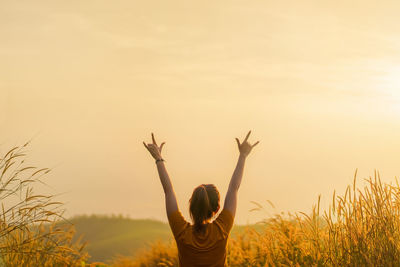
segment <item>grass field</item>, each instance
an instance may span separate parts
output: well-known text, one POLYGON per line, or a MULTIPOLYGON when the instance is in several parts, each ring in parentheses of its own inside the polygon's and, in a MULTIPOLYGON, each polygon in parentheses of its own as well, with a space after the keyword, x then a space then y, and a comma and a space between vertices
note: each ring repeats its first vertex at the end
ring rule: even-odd
MULTIPOLYGON (((169 242, 172 238, 172 234, 168 224, 159 221, 151 220, 141 220, 125 218, 118 216, 99 216, 94 215, 90 216, 79 216, 75 217, 70 220, 74 225, 76 230, 76 237, 83 235, 83 240, 88 242, 86 248, 90 256, 90 261, 108 262, 117 255, 121 255, 128 256, 136 254, 139 250, 150 247, 150 245, 156 241, 169 242)), ((232 231, 232 236, 245 232, 245 226, 236 225, 232 231)), ((258 230, 263 226, 259 225, 251 225, 251 227, 258 230)))
MULTIPOLYGON (((377 172, 374 177, 365 180, 361 188, 356 186, 356 177, 353 185, 349 186, 344 195, 333 195, 331 205, 327 211, 320 211, 319 203, 316 203, 311 214, 304 213, 283 215, 279 214, 265 220, 263 231, 255 231, 251 228, 232 237, 229 242, 227 260, 230 267, 251 266, 259 267, 264 266, 400 266, 400 188, 398 183, 392 184, 383 183, 377 172)), ((149 249, 143 250, 137 255, 129 257, 121 257, 113 262, 113 266, 166 266, 173 267, 178 266, 176 245, 172 242, 168 243, 153 243, 149 249)))
MULTIPOLYGON (((39 195, 34 193, 34 185, 50 170, 24 165, 25 146, 14 148, 0 158, 0 197, 3 201, 0 213, 0 266, 85 266, 96 261, 103 261, 110 265, 120 267, 134 267, 177 266, 177 251, 167 224, 151 220, 133 220, 121 217, 83 216, 72 218, 72 224, 63 218, 62 203, 55 201, 53 195, 39 195), (82 234, 83 240, 79 239, 82 234)), ((376 171, 374 176, 357 183, 355 174, 353 184, 349 185, 343 195, 333 194, 331 204, 327 210, 320 210, 319 200, 312 208, 312 213, 278 214, 264 220, 261 225, 247 227, 235 226, 228 244, 227 260, 230 267, 252 266, 256 267, 269 266, 400 266, 400 187, 397 179, 391 183, 384 183, 376 171)))

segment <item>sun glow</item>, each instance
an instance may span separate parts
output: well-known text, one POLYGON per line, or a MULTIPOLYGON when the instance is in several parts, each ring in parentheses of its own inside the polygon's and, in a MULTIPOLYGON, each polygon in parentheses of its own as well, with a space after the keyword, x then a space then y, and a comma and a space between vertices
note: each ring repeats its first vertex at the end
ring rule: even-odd
POLYGON ((399 102, 400 100, 400 66, 395 66, 397 67, 392 67, 381 76, 378 80, 378 88, 382 90, 382 93, 391 98, 397 102, 399 102))
POLYGON ((385 101, 384 100, 385 105, 384 109, 390 113, 397 116, 400 112, 400 66, 391 66, 382 71, 380 75, 376 76, 371 85, 378 95, 382 97, 385 101))

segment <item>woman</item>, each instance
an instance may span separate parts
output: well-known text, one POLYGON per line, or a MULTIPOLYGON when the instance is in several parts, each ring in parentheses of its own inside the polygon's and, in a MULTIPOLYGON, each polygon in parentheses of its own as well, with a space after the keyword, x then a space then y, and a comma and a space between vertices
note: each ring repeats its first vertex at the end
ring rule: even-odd
POLYGON ((192 225, 185 220, 179 210, 174 190, 165 166, 161 153, 163 147, 165 142, 158 146, 152 133, 152 139, 153 143, 144 144, 155 160, 160 178, 165 194, 167 217, 172 231, 177 244, 179 264, 180 267, 193 267, 197 266, 220 267, 227 266, 226 259, 226 254, 227 240, 232 226, 236 211, 238 190, 242 179, 245 161, 253 147, 257 145, 259 141, 251 146, 247 141, 251 132, 250 130, 242 143, 236 138, 237 143, 240 153, 236 167, 232 176, 226 196, 223 209, 216 219, 211 222, 212 218, 216 215, 220 208, 219 201, 219 193, 216 187, 211 184, 203 184, 195 188, 191 197, 189 210, 193 223, 192 225))

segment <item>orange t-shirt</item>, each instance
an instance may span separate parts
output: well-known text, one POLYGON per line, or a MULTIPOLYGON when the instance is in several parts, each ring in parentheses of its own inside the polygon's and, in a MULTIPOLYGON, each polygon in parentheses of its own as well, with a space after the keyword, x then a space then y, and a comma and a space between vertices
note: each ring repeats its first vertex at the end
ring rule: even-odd
POLYGON ((228 237, 233 224, 234 219, 232 215, 229 211, 224 209, 212 223, 207 223, 205 231, 200 233, 195 231, 193 225, 186 221, 179 210, 174 212, 168 216, 169 223, 178 247, 179 267, 195 267, 199 266, 216 267, 223 267, 227 266, 226 259, 226 250, 228 237))

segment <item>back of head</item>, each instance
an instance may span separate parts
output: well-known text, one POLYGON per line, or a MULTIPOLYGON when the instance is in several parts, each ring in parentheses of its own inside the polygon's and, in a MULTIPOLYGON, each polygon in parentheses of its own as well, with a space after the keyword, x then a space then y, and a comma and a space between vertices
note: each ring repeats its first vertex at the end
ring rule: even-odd
POLYGON ((211 184, 202 184, 194 189, 192 196, 190 200, 190 214, 192 219, 194 223, 194 227, 196 231, 201 231, 204 227, 205 223, 215 215, 218 211, 220 207, 219 202, 220 198, 219 193, 215 185, 211 184))

